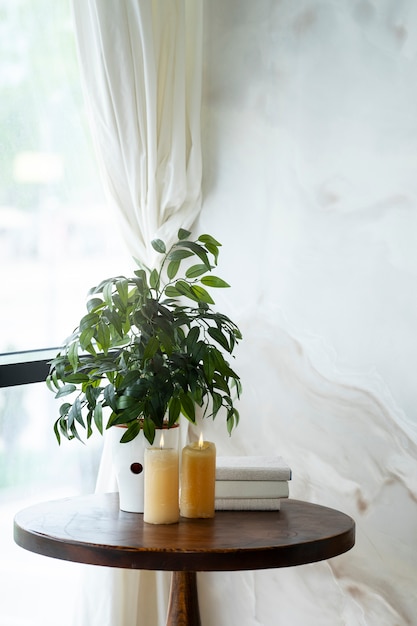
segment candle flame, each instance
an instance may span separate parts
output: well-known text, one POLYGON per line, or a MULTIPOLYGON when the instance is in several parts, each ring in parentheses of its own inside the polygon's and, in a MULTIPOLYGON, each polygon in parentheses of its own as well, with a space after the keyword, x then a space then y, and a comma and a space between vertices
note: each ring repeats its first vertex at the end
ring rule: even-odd
POLYGON ((163 449, 164 447, 164 438, 163 433, 161 433, 159 447, 160 445, 160 449, 163 449))
POLYGON ((202 431, 199 438, 198 446, 200 450, 201 449, 203 448, 204 441, 202 431))

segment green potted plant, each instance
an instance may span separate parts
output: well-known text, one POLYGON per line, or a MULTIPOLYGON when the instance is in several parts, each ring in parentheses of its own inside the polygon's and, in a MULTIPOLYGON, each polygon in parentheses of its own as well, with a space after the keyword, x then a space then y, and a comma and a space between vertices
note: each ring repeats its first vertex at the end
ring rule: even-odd
MULTIPOLYGON (((56 357, 51 361, 47 384, 56 397, 63 400, 53 428, 59 444, 62 438, 83 440, 82 433, 88 439, 96 429, 102 435, 104 428, 117 435, 117 443, 125 444, 123 452, 117 451, 117 459, 123 457, 125 468, 119 471, 131 478, 133 473, 142 473, 142 461, 129 447, 139 439, 153 444, 157 429, 177 427, 181 413, 192 423, 196 423, 196 407, 201 407, 201 416, 215 418, 220 410, 225 410, 227 429, 230 434, 239 421, 239 413, 234 403, 241 390, 240 379, 224 356, 232 354, 241 337, 240 329, 229 317, 212 309, 215 302, 207 289, 230 287, 226 282, 211 273, 217 265, 220 243, 207 233, 191 240, 189 231, 180 228, 177 241, 168 249, 161 239, 152 240, 153 249, 161 256, 158 267, 151 270, 136 260, 138 267, 131 278, 120 276, 107 279, 89 291, 87 302, 87 311, 56 357)), ((124 510, 141 511, 141 504, 128 504, 124 510)), ((116 469, 120 492, 119 473, 116 469)))
POLYGON ((109 278, 90 290, 87 301, 87 311, 61 350, 51 362, 47 385, 57 398, 63 399, 54 427, 55 434, 59 444, 62 438, 82 440, 81 432, 89 438, 95 429, 99 432, 114 426, 125 426, 121 443, 131 442, 143 431, 146 440, 152 444, 157 428, 176 426, 181 414, 194 424, 196 420, 196 407, 201 407, 203 417, 215 417, 221 409, 225 410, 227 429, 229 434, 239 421, 239 413, 233 402, 241 391, 240 379, 224 356, 232 354, 241 336, 238 326, 225 315, 212 309, 214 301, 207 288, 224 288, 230 285, 211 273, 218 261, 220 243, 207 233, 191 240, 189 231, 180 228, 177 241, 168 249, 161 239, 152 240, 153 249, 161 256, 158 268, 151 270, 136 260, 138 268, 130 279, 122 276, 109 278))

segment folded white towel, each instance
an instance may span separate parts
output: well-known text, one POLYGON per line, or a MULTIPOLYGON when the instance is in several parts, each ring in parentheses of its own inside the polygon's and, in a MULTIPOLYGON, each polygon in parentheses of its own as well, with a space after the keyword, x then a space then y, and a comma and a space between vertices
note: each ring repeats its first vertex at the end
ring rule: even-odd
POLYGON ((280 510, 280 498, 250 498, 246 499, 242 498, 215 498, 215 510, 238 510, 242 511, 249 510, 270 510, 268 511, 280 510))
POLYGON ((289 486, 288 481, 268 480, 216 480, 215 485, 215 496, 221 498, 241 498, 245 499, 252 498, 284 498, 289 496, 289 486))
POLYGON ((216 462, 216 480, 290 480, 292 473, 290 468, 281 456, 218 456, 216 462))

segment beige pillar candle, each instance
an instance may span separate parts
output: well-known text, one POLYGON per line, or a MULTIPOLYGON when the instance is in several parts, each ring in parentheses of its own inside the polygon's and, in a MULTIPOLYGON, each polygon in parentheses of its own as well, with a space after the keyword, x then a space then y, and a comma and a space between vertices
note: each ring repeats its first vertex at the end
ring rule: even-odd
POLYGON ((176 449, 163 447, 163 438, 161 435, 161 443, 160 447, 156 447, 146 448, 144 459, 144 522, 155 524, 168 524, 178 522, 179 518, 179 470, 178 453, 176 449))
POLYGON ((214 516, 215 508, 215 482, 216 460, 216 451, 215 444, 211 442, 205 441, 200 436, 200 441, 189 444, 182 450, 181 469, 181 485, 180 512, 181 516, 188 518, 209 518, 214 516))

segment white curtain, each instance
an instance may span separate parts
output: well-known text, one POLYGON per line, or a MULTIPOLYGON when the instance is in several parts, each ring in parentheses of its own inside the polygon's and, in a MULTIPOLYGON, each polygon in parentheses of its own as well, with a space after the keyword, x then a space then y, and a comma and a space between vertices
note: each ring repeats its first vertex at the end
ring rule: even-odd
POLYGON ((91 126, 104 182, 120 216, 124 233, 132 253, 146 262, 152 262, 151 240, 157 236, 169 240, 176 235, 178 228, 191 226, 201 208, 201 149, 200 132, 202 21, 202 0, 117 0, 72 0, 80 62, 91 126))
MULTIPOLYGON (((73 0, 72 4, 82 76, 92 132, 104 183, 121 222, 122 229, 131 253, 149 265, 153 265, 153 251, 149 242, 158 236, 168 243, 174 239, 179 228, 190 228, 201 208, 201 151, 200 128, 202 44, 202 0, 73 0)), ((165 624, 170 580, 170 573, 130 571, 86 566, 81 595, 75 610, 75 626, 155 626, 165 624)), ((111 469, 110 452, 106 440, 97 485, 97 491, 115 491, 116 485, 111 469)))

